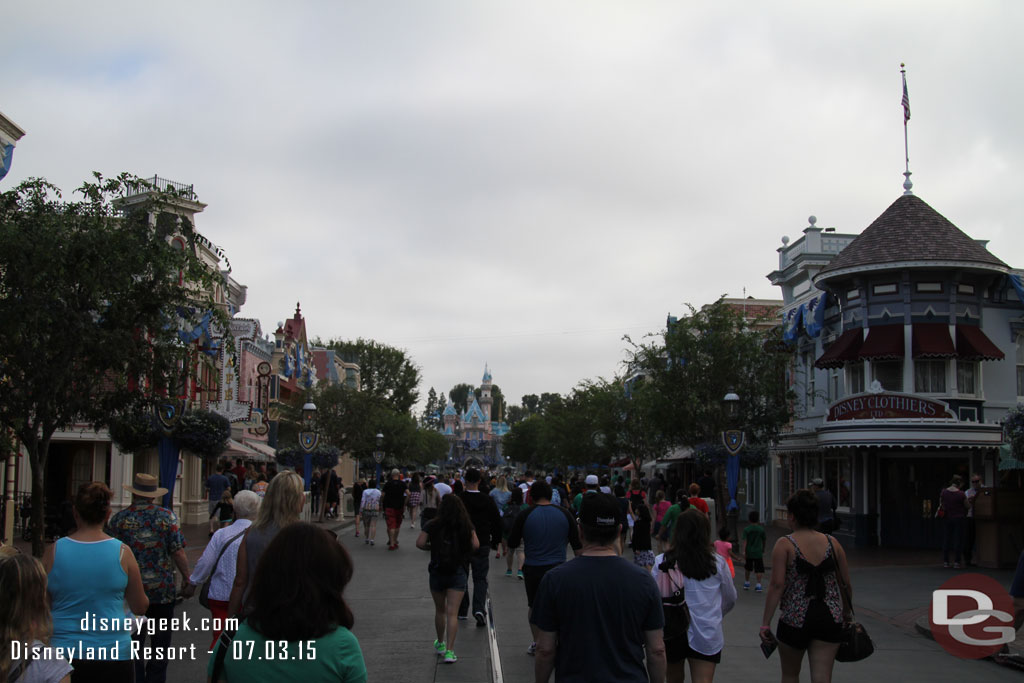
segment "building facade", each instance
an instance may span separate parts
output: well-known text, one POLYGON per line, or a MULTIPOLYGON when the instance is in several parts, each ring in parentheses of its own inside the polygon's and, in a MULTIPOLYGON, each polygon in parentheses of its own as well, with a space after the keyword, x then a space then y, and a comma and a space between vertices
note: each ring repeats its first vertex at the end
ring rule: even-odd
MULTIPOLYGON (((1024 394, 1024 375, 1019 368, 1024 342, 1024 305, 1017 275, 1010 267, 908 190, 859 235, 836 233, 834 228, 818 228, 813 216, 800 239, 779 248, 779 267, 767 277, 782 290, 784 335, 796 351, 789 380, 797 395, 796 419, 774 447, 772 494, 776 517, 785 518, 784 503, 794 491, 819 476, 837 499, 843 534, 859 545, 941 548, 941 527, 935 515, 939 493, 955 474, 980 473, 988 486, 1008 484, 999 467, 1000 421, 1024 394)), ((1020 494, 1007 485, 1004 500, 1020 494)))

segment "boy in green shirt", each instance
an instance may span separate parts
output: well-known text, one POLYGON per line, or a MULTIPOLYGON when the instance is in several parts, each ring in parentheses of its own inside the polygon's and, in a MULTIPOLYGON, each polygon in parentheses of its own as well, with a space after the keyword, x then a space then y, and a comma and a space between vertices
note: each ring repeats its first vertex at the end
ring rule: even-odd
POLYGON ((766 532, 764 528, 759 522, 759 512, 751 511, 748 516, 749 525, 744 528, 742 535, 745 559, 745 580, 743 590, 749 590, 751 572, 756 573, 756 583, 755 592, 762 593, 762 580, 764 572, 763 556, 766 539, 766 532))

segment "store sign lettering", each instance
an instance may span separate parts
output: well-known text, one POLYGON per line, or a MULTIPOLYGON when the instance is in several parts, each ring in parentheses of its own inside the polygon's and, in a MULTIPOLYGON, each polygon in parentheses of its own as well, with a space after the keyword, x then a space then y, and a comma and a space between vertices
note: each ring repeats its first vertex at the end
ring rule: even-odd
POLYGON ((837 421, 863 419, 955 418, 946 404, 909 395, 897 394, 868 394, 845 399, 832 405, 829 410, 828 421, 837 421))

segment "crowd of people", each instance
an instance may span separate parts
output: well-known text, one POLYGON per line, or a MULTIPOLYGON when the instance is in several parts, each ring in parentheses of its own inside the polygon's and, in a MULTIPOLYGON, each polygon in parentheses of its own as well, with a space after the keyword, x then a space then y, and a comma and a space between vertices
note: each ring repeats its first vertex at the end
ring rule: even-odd
MULTIPOLYGON (((357 480, 352 489, 356 536, 374 546, 378 518, 385 519, 389 551, 397 551, 403 522, 421 526, 415 547, 428 552, 427 585, 434 607, 434 649, 445 665, 459 661, 454 649, 461 620, 486 626, 491 552, 505 561, 505 575, 522 581, 536 680, 595 681, 681 681, 710 682, 727 651, 722 621, 738 601, 736 567, 743 566, 742 590, 765 594, 759 639, 766 654, 778 649, 782 683, 798 682, 805 658, 813 681, 829 681, 851 609, 853 589, 844 546, 832 535, 834 508, 817 480, 787 501, 789 532, 770 549, 758 512, 751 512, 738 538, 714 526, 708 502, 715 482, 613 481, 593 475, 569 479, 485 473, 472 468, 449 477, 390 471, 385 482, 357 480)), ((112 515, 110 488, 97 481, 81 485, 72 504, 76 530, 49 547, 42 562, 4 548, 0 561, 0 681, 166 681, 168 658, 132 656, 148 640, 154 651, 169 648, 176 602, 198 593, 215 619, 238 618, 238 628, 211 633, 208 676, 215 681, 335 680, 365 682, 367 673, 344 592, 354 573, 353 560, 331 530, 299 521, 306 499, 303 478, 294 472, 237 474, 223 464, 208 481, 212 537, 190 572, 177 517, 159 503, 166 492, 152 475, 138 473, 129 487, 133 504, 112 515), (257 662, 246 652, 275 650, 274 659, 257 662), (89 615, 98 623, 124 624, 124 629, 87 625, 89 615), (92 653, 68 662, 65 652, 92 653)), ((956 479, 939 494, 952 544, 963 530, 972 498, 956 479)), ((318 509, 329 518, 339 514, 342 488, 337 497, 322 495, 318 509)), ((321 495, 335 485, 330 474, 318 473, 321 495)), ((1024 592, 1024 576, 1012 590, 1024 592)))

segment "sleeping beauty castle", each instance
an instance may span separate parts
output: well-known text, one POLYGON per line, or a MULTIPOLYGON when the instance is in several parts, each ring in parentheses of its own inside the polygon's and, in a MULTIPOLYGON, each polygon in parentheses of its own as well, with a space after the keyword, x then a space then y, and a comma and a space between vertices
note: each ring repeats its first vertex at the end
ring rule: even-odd
POLYGON ((479 391, 479 397, 472 393, 466 409, 460 415, 450 399, 442 415, 441 432, 448 439, 449 447, 447 463, 458 467, 473 466, 497 467, 505 464, 505 460, 501 453, 501 439, 511 429, 504 421, 492 420, 492 376, 486 365, 479 391))

